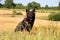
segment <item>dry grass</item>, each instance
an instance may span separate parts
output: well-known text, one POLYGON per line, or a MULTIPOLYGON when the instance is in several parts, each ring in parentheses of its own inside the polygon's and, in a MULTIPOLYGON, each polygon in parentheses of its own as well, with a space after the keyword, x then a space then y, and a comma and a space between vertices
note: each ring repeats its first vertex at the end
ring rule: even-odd
MULTIPOLYGON (((1 31, 5 31, 6 29, 7 31, 11 29, 11 30, 14 30, 17 24, 23 20, 24 17, 25 17, 26 13, 21 11, 24 14, 22 16, 18 16, 18 17, 10 17, 11 15, 6 15, 6 14, 11 14, 14 13, 11 10, 0 10, 0 29, 1 31), (4 14, 4 15, 3 15, 4 14), (7 30, 8 29, 8 30, 7 30)), ((44 15, 47 16, 49 14, 43 13, 43 14, 39 13, 36 14, 36 18, 40 17, 40 16, 44 16, 44 15), (46 15, 45 14, 46 14, 46 15)), ((36 19, 36 21, 39 21, 36 23, 35 21, 35 24, 37 24, 38 23, 38 25, 41 24, 39 23, 40 22, 40 19, 36 19)), ((42 22, 41 23, 42 23, 42 22)))
MULTIPOLYGON (((52 21, 40 19, 37 18, 43 16, 47 16, 51 13, 46 13, 48 14, 44 13, 37 13, 36 11, 36 18, 33 29, 32 30, 30 34, 29 33, 24 31, 25 32, 14 32, 14 30, 17 24, 22 21, 26 14, 25 13, 25 12, 20 11, 24 14, 21 16, 11 17, 6 15, 5 17, 5 15, 1 15, 0 17, 0 40, 60 40, 60 22, 52 21)), ((8 13, 12 14, 12 11, 6 10, 0 10, 0 13, 3 14, 7 14, 5 13, 9 14, 8 13), (8 11, 8 12, 7 13, 7 11, 8 11)))

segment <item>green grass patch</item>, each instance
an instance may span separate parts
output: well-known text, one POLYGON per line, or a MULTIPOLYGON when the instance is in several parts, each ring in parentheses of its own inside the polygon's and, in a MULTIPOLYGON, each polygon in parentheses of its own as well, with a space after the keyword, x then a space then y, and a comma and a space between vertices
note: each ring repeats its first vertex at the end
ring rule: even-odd
POLYGON ((48 16, 49 18, 49 20, 56 21, 60 21, 60 12, 56 12, 58 13, 52 13, 48 16))

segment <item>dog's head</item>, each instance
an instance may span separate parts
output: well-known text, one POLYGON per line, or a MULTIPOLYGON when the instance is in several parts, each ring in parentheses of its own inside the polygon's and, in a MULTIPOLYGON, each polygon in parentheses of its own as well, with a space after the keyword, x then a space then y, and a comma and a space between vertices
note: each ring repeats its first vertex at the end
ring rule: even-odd
POLYGON ((26 12, 28 20, 30 20, 30 21, 34 19, 35 17, 35 9, 34 9, 31 11, 30 12, 27 8, 26 11, 26 12))

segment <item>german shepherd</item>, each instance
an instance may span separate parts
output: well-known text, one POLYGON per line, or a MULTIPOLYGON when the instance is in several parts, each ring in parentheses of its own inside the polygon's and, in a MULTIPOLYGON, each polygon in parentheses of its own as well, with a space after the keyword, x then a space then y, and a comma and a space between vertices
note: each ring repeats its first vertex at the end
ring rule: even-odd
POLYGON ((35 9, 34 9, 31 11, 30 12, 27 8, 26 11, 26 16, 21 23, 19 23, 16 27, 15 32, 18 31, 23 31, 24 29, 29 32, 30 32, 31 28, 32 29, 35 19, 35 9))

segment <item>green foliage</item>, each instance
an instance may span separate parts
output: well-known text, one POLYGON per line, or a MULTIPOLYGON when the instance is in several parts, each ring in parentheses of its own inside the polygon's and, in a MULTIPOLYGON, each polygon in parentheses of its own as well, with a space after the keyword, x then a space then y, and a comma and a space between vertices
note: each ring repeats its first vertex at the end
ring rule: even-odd
POLYGON ((31 9, 31 3, 28 3, 27 8, 30 9, 31 9))
POLYGON ((13 11, 13 14, 11 15, 24 15, 20 12, 13 11))
POLYGON ((56 21, 60 21, 60 13, 53 13, 49 15, 49 20, 56 21))
POLYGON ((58 8, 60 11, 60 1, 59 4, 58 8))
POLYGON ((45 8, 48 8, 48 5, 45 5, 45 8))
POLYGON ((16 4, 12 3, 12 7, 10 7, 14 9, 16 6, 16 4))
POLYGON ((21 12, 17 12, 16 15, 23 15, 21 12))
POLYGON ((32 8, 39 9, 40 8, 40 4, 36 2, 30 2, 32 3, 28 3, 27 8, 30 9, 34 9, 32 8))
POLYGON ((19 9, 23 9, 25 7, 21 4, 16 4, 16 7, 15 8, 19 9))
POLYGON ((59 3, 59 8, 60 6, 60 1, 59 3))
POLYGON ((22 4, 16 4, 16 8, 19 8, 19 10, 22 6, 22 4))
POLYGON ((5 3, 4 7, 7 8, 11 8, 12 6, 13 0, 6 0, 5 3))
MULTIPOLYGON (((34 9, 32 8, 39 9, 56 9, 60 10, 60 1, 57 7, 50 7, 47 5, 44 6, 46 7, 40 7, 42 6, 38 3, 33 1, 34 2, 28 3, 29 4, 25 6, 21 4, 17 4, 13 3, 13 0, 5 0, 5 3, 4 4, 0 4, 0 8, 7 8, 20 9, 27 9, 25 8, 30 9, 34 9)), ((3 0, 1 0, 1 1, 2 1, 3 0)))
POLYGON ((16 11, 13 11, 13 15, 12 13, 11 17, 15 17, 16 11))
POLYGON ((0 8, 4 7, 3 6, 0 2, 0 8))
POLYGON ((19 7, 23 5, 19 4, 16 4, 16 8, 21 8, 19 7))
POLYGON ((14 9, 12 16, 11 14, 11 17, 15 17, 15 15, 24 15, 20 12, 16 12, 14 9))

